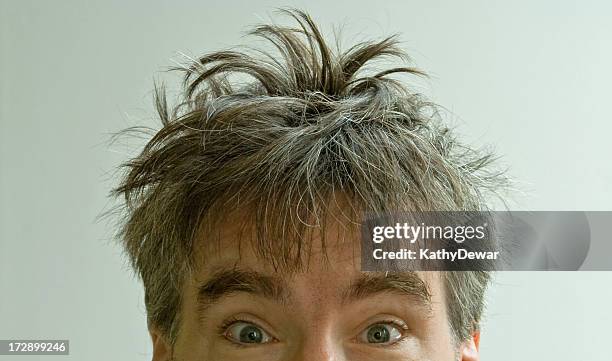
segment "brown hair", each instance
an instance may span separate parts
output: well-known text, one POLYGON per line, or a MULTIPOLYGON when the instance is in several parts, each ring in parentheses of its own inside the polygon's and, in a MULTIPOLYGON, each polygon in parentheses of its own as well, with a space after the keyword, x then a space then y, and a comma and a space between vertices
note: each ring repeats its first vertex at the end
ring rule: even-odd
MULTIPOLYGON (((487 196, 504 184, 505 178, 491 167, 492 155, 463 146, 440 120, 437 106, 410 90, 394 74, 425 75, 414 67, 404 66, 375 71, 366 69, 376 58, 393 57, 407 61, 407 55, 398 48, 396 37, 357 44, 345 51, 331 50, 310 16, 298 10, 284 10, 295 21, 296 27, 265 25, 256 27, 251 33, 268 40, 277 50, 272 53, 250 49, 213 52, 184 67, 184 95, 175 107, 168 106, 163 87, 156 87, 156 103, 162 125, 139 155, 124 165, 125 176, 113 193, 124 197, 125 215, 121 237, 131 261, 143 281, 149 322, 165 332, 171 340, 175 340, 180 308, 181 282, 190 269, 195 238, 231 205, 248 206, 253 210, 257 231, 257 249, 262 257, 273 260, 280 267, 293 266, 304 248, 303 233, 313 224, 324 228, 323 220, 332 195, 341 192, 357 210, 380 212, 402 209, 423 210, 485 210, 487 196)), ((448 272, 445 276, 450 324, 458 340, 466 339, 477 325, 482 312, 484 294, 489 278, 488 272, 448 272)))

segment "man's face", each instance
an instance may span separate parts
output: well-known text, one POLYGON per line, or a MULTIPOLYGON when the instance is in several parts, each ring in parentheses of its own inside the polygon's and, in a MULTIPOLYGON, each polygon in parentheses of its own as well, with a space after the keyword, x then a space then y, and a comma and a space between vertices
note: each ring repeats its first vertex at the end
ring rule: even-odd
POLYGON ((237 242, 243 234, 230 218, 220 228, 220 246, 215 252, 209 247, 199 246, 200 267, 189 279, 185 281, 179 335, 173 350, 154 335, 154 360, 162 360, 172 354, 176 361, 294 361, 439 360, 478 360, 478 353, 473 341, 458 345, 453 341, 446 312, 443 283, 438 273, 430 272, 384 274, 360 272, 359 235, 355 232, 348 234, 331 225, 326 232, 327 249, 322 250, 315 236, 308 257, 306 268, 298 272, 276 271, 271 265, 257 257, 249 242, 237 242))

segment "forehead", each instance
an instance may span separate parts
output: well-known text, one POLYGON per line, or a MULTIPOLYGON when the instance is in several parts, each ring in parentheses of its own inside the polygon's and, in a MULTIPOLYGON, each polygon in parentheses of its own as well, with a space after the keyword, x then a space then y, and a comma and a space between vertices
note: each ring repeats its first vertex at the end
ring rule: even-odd
POLYGON ((304 231, 299 234, 288 232, 286 237, 271 237, 272 232, 265 232, 270 225, 257 223, 257 216, 245 210, 232 212, 218 219, 212 227, 202 227, 194 244, 193 255, 195 267, 201 272, 233 264, 276 273, 288 273, 309 272, 323 267, 328 269, 332 264, 347 271, 360 269, 360 256, 361 244, 360 225, 352 219, 329 216, 317 226, 305 225, 304 231))
MULTIPOLYGON (((259 239, 253 215, 240 210, 223 217, 210 232, 202 234, 195 244, 194 257, 196 271, 192 280, 196 285, 200 285, 219 273, 229 269, 246 270, 288 281, 287 284, 303 288, 303 292, 326 289, 330 291, 342 289, 363 279, 365 272, 361 272, 361 240, 360 225, 352 220, 335 216, 328 217, 324 227, 311 227, 301 240, 301 249, 299 254, 290 255, 291 259, 283 261, 278 259, 284 256, 282 251, 286 242, 299 242, 293 239, 259 239), (261 254, 259 247, 273 247, 272 252, 266 255, 261 254)), ((414 274, 422 280, 423 284, 436 299, 443 293, 439 274, 434 272, 418 272, 414 274)))

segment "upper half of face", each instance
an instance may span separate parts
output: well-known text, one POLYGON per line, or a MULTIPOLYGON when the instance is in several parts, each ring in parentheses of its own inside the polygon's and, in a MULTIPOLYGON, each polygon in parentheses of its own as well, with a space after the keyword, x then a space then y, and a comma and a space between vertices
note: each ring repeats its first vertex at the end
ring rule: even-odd
POLYGON ((446 311, 443 284, 437 273, 429 272, 392 274, 360 272, 359 234, 345 232, 332 225, 327 228, 325 249, 313 238, 304 267, 299 270, 276 269, 267 261, 257 256, 253 244, 239 239, 242 233, 238 231, 235 220, 228 218, 220 228, 218 247, 213 251, 202 242, 198 247, 200 263, 197 270, 185 281, 178 338, 173 351, 176 360, 294 361, 387 360, 434 360, 447 361, 461 359, 460 350, 453 340, 446 311))

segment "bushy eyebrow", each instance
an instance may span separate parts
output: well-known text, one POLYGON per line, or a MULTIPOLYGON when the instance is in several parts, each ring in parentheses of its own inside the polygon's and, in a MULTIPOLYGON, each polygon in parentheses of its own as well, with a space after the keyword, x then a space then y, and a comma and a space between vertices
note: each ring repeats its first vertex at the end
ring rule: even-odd
POLYGON ((266 275, 246 269, 234 268, 216 270, 208 280, 199 287, 198 294, 198 301, 202 304, 210 304, 216 302, 221 298, 237 292, 244 292, 262 296, 276 301, 283 302, 288 296, 287 288, 284 282, 280 278, 266 275))
POLYGON ((400 272, 396 273, 388 272, 369 272, 363 274, 343 293, 343 302, 351 302, 359 299, 363 299, 376 294, 385 293, 392 293, 411 297, 416 299, 419 304, 431 309, 431 293, 428 286, 416 272, 400 272))
MULTIPOLYGON (((208 280, 201 285, 198 290, 198 299, 200 306, 206 307, 218 301, 223 297, 240 292, 254 294, 283 304, 291 296, 286 281, 280 277, 267 275, 253 270, 234 267, 233 268, 221 269, 213 273, 208 280)), ((404 296, 409 296, 415 299, 419 305, 431 308, 431 294, 427 285, 415 272, 392 273, 388 272, 369 272, 363 274, 349 285, 342 293, 342 303, 348 303, 382 293, 392 293, 404 296)))

